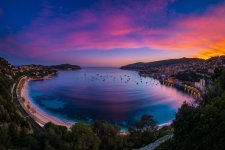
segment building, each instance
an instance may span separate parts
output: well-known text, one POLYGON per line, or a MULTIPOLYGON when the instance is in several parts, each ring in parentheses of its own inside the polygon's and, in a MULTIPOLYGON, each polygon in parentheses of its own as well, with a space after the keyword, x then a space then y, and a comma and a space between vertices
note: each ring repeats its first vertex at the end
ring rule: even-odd
POLYGON ((214 69, 210 69, 212 68, 208 69, 208 73, 214 74, 212 73, 214 73, 214 69))
POLYGON ((195 87, 201 90, 202 91, 204 91, 205 87, 206 84, 204 79, 200 79, 200 81, 199 82, 195 82, 195 87))

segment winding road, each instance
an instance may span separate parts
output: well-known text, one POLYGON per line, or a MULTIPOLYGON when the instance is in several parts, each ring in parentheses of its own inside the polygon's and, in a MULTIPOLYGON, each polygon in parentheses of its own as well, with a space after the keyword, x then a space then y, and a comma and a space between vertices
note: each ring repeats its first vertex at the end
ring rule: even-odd
POLYGON ((159 144, 161 144, 168 140, 173 138, 173 134, 172 133, 170 134, 163 136, 165 137, 160 138, 154 142, 146 146, 139 149, 140 150, 153 150, 159 146, 161 145, 159 144))
POLYGON ((43 134, 44 132, 44 128, 42 128, 36 121, 35 123, 35 119, 34 121, 33 118, 29 116, 29 114, 24 110, 19 101, 20 98, 22 98, 17 96, 17 91, 18 85, 20 81, 23 77, 21 77, 14 85, 12 91, 12 99, 19 112, 21 113, 25 120, 29 122, 34 132, 38 134, 43 134))

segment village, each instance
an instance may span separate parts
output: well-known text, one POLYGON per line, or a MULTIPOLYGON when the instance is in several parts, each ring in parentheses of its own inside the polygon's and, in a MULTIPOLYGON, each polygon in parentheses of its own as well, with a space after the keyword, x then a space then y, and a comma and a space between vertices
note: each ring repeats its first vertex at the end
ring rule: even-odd
POLYGON ((142 76, 148 76, 160 80, 161 83, 170 86, 175 86, 181 88, 187 92, 197 97, 201 98, 201 96, 205 94, 207 85, 209 85, 213 82, 212 75, 218 71, 222 68, 225 68, 225 56, 221 56, 219 57, 213 57, 207 60, 203 61, 192 61, 184 63, 178 63, 174 65, 166 65, 158 67, 151 67, 140 70, 139 73, 142 76))

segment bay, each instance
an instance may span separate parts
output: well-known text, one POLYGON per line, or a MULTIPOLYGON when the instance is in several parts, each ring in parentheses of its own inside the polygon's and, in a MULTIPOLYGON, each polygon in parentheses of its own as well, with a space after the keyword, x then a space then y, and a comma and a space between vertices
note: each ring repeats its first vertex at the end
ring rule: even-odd
POLYGON ((40 109, 49 114, 66 121, 73 122, 82 121, 90 124, 94 120, 105 120, 111 123, 120 125, 121 127, 125 129, 129 126, 133 125, 143 114, 150 114, 155 118, 158 124, 163 124, 172 121, 178 109, 184 101, 193 101, 192 97, 175 88, 161 85, 159 81, 149 77, 142 77, 135 71, 122 70, 117 68, 84 68, 77 71, 60 71, 57 76, 50 80, 30 81, 28 87, 28 94, 33 103, 35 103, 40 109))

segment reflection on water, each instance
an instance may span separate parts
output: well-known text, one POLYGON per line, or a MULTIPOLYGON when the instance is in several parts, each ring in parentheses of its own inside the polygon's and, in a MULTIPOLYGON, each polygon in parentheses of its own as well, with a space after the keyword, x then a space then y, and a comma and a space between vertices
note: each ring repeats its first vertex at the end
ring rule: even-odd
POLYGON ((40 108, 48 113, 66 120, 73 121, 81 120, 88 122, 92 120, 106 120, 110 122, 118 124, 125 128, 129 125, 132 124, 144 114, 152 114, 158 122, 160 124, 168 122, 172 120, 176 111, 184 101, 191 101, 193 98, 176 89, 162 85, 158 81, 148 77, 140 77, 137 72, 133 71, 122 70, 114 68, 85 68, 78 71, 61 71, 58 76, 51 80, 39 81, 32 81, 29 85, 29 94, 32 99, 40 108))

